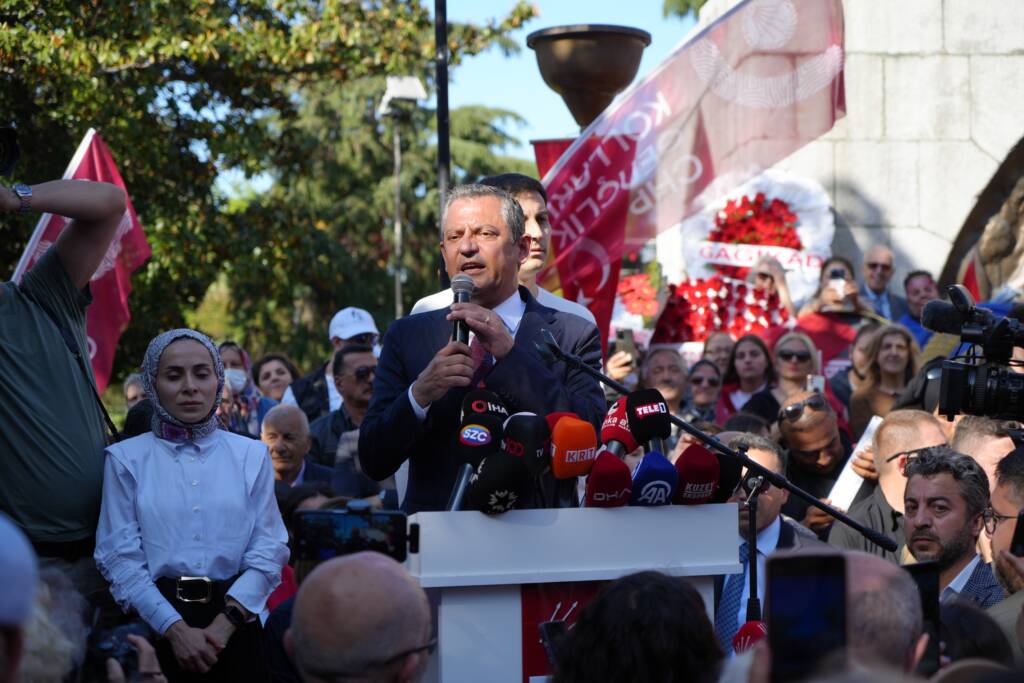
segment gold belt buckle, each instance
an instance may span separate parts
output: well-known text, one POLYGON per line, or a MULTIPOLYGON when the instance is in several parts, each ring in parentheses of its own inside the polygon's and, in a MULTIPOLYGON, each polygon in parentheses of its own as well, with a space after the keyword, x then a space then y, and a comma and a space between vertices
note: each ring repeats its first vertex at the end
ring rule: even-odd
POLYGON ((176 581, 176 598, 180 601, 186 603, 195 603, 206 604, 212 602, 213 592, 213 582, 209 577, 203 576, 181 576, 176 581), (185 597, 183 594, 183 584, 192 584, 197 582, 205 585, 205 595, 201 597, 185 597))

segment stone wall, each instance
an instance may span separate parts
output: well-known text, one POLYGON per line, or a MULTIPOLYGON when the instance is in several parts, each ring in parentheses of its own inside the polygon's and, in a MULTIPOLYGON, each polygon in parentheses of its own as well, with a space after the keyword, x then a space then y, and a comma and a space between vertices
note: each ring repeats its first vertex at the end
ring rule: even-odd
MULTIPOLYGON (((1014 144, 1024 137, 1024 0, 845 0, 847 114, 830 133, 797 152, 777 166, 818 179, 833 198, 838 225, 833 250, 859 263, 864 250, 876 241, 890 244, 897 256, 897 273, 891 285, 899 291, 903 274, 918 267, 940 273, 951 245, 980 193, 1014 144)), ((734 4, 734 0, 710 0, 701 12, 700 27, 708 24, 734 4)))

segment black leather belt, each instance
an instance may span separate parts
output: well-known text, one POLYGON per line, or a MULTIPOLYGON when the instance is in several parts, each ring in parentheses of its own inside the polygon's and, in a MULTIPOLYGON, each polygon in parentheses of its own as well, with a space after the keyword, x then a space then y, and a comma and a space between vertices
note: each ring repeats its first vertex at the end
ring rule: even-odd
POLYGON ((161 577, 154 582, 164 597, 173 602, 205 604, 214 603, 223 603, 227 592, 238 576, 223 580, 214 580, 204 576, 183 576, 181 577, 161 577))

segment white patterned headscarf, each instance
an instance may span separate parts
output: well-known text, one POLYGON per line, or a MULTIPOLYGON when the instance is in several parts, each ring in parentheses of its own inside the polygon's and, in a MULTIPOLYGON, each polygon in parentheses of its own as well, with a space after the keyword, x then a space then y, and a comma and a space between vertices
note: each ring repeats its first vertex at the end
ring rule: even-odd
POLYGON ((144 389, 154 408, 154 415, 152 421, 152 430, 158 437, 173 441, 194 441, 210 434, 217 430, 220 424, 216 414, 216 410, 224 385, 224 367, 216 346, 206 335, 192 329, 180 328, 161 333, 151 341, 144 356, 142 371, 144 389), (195 423, 184 423, 171 415, 160 403, 155 388, 161 356, 170 344, 181 339, 191 339, 200 343, 210 352, 217 380, 217 388, 214 401, 210 411, 205 418, 195 423))

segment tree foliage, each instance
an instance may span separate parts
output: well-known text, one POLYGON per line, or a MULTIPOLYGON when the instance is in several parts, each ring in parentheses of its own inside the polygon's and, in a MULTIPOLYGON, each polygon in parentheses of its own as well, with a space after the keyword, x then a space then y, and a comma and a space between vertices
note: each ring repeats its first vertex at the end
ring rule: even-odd
MULTIPOLYGON (((281 348, 308 362, 322 354, 326 317, 334 306, 364 304, 384 322, 390 306, 386 231, 392 218, 391 126, 372 117, 387 74, 415 74, 432 86, 433 23, 423 0, 53 0, 7 0, 0 9, 0 118, 17 126, 24 154, 14 180, 33 183, 60 176, 85 130, 96 126, 112 150, 153 248, 154 258, 133 277, 132 320, 118 351, 117 364, 122 371, 137 364, 151 335, 189 319, 213 282, 226 283, 233 327, 258 351, 281 348), (216 178, 226 169, 238 169, 248 177, 270 174, 271 190, 230 200, 214 191, 216 178)), ((408 167, 403 172, 403 205, 409 227, 409 296, 427 290, 437 208, 431 147, 431 111, 416 111, 401 130, 408 167)), ((474 175, 507 163, 494 153, 509 139, 503 126, 515 121, 511 113, 476 109, 452 113, 455 174, 474 175)), ((451 65, 492 46, 512 50, 506 34, 533 16, 533 9, 521 1, 504 17, 485 25, 450 25, 451 65)), ((11 217, 0 228, 0 265, 11 273, 34 225, 30 218, 11 217)))
POLYGON ((700 9, 708 0, 663 0, 663 15, 667 17, 675 15, 676 16, 684 17, 691 13, 696 15, 700 9))

